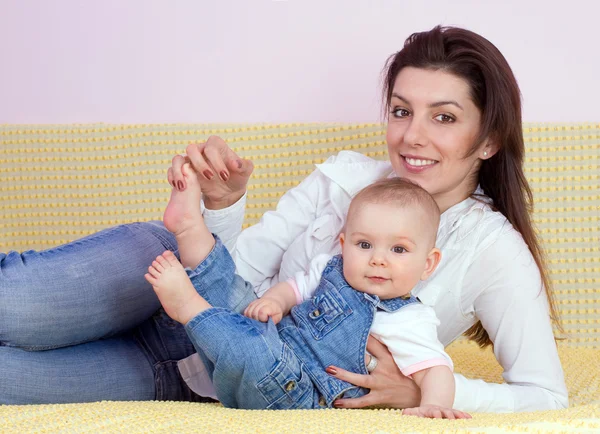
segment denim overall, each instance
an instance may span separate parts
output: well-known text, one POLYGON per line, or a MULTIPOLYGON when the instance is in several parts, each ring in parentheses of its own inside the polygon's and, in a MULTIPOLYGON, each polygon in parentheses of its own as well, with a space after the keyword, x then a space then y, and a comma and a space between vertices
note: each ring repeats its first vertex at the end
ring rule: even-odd
POLYGON ((217 237, 215 248, 196 269, 187 272, 196 289, 213 307, 199 314, 186 325, 186 330, 212 378, 218 398, 226 407, 260 409, 331 408, 335 399, 358 397, 368 393, 368 389, 360 388, 331 376, 325 372, 325 368, 332 365, 360 374, 367 374, 364 358, 368 336, 377 308, 390 313, 418 301, 415 297, 381 300, 376 296, 354 290, 343 277, 343 262, 341 256, 332 257, 324 270, 318 287, 313 297, 296 306, 275 326, 271 320, 265 324, 232 311, 241 312, 247 306, 240 306, 239 301, 243 299, 242 291, 252 291, 251 285, 235 274, 235 265, 226 249, 217 237))

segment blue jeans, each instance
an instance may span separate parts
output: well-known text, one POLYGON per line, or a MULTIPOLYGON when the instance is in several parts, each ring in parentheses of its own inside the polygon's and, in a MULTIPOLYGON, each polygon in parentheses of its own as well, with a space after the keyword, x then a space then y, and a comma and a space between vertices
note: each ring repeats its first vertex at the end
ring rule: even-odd
POLYGON ((160 304, 151 287, 143 277, 155 257, 167 249, 177 252, 175 239, 159 221, 116 226, 62 246, 39 252, 35 251, 0 253, 0 404, 89 402, 101 400, 202 400, 185 385, 175 364, 195 351, 182 326, 172 320, 160 309, 160 304))
POLYGON ((325 406, 301 362, 287 345, 281 340, 277 326, 271 321, 265 323, 245 317, 240 312, 248 305, 248 297, 244 294, 253 293, 251 285, 235 274, 235 265, 228 252, 218 238, 216 245, 203 262, 193 271, 187 272, 195 288, 213 307, 202 312, 187 323, 185 328, 211 376, 218 398, 226 407, 252 409, 297 409, 318 408, 325 406))

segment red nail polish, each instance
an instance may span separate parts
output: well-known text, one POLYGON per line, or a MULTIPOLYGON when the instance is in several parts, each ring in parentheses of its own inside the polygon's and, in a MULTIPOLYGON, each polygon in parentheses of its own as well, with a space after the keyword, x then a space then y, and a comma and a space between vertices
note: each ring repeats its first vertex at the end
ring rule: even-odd
POLYGON ((229 177, 228 173, 225 171, 221 171, 220 174, 220 176, 223 181, 227 181, 229 177))
POLYGON ((337 370, 335 368, 331 367, 327 367, 326 370, 326 372, 332 375, 336 375, 337 374, 337 370))
POLYGON ((203 174, 209 181, 214 176, 213 172, 208 169, 207 168, 204 172, 203 170, 203 174))
POLYGON ((182 191, 184 190, 184 185, 182 181, 178 181, 177 184, 179 190, 182 191))

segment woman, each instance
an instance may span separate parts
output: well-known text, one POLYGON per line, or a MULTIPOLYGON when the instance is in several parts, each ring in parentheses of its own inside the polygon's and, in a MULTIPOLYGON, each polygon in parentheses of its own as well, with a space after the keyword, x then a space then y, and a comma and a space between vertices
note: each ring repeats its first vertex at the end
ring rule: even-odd
MULTIPOLYGON (((462 29, 438 28, 411 36, 386 65, 384 97, 388 114, 387 139, 390 162, 378 162, 353 152, 343 152, 319 166, 308 178, 281 198, 276 211, 266 213, 260 223, 240 233, 244 210, 246 186, 253 164, 236 156, 221 139, 212 137, 204 144, 187 146, 187 157, 175 156, 167 177, 174 188, 185 189, 180 167, 190 160, 203 187, 206 225, 221 237, 235 257, 238 273, 253 284, 256 294, 306 268, 317 253, 337 253, 337 241, 352 194, 383 176, 403 176, 423 186, 434 198, 443 213, 437 242, 444 255, 438 271, 413 292, 425 303, 433 306, 440 320, 439 338, 446 345, 464 333, 483 346, 493 343, 495 356, 504 369, 505 384, 490 384, 456 375, 455 408, 466 411, 519 411, 567 407, 568 397, 552 331, 551 318, 556 318, 556 309, 550 295, 548 274, 528 214, 531 194, 522 170, 524 147, 521 125, 520 96, 512 71, 499 51, 483 37, 462 29)), ((146 269, 165 248, 175 250, 176 241, 158 222, 116 227, 47 252, 11 253, 2 259, 0 286, 0 354, 1 402, 73 402, 106 399, 199 399, 188 387, 203 376, 185 332, 158 310, 158 302, 142 279, 146 269), (20 373, 30 373, 25 383, 20 373)), ((412 380, 401 376, 385 347, 371 338, 368 349, 379 363, 371 375, 361 376, 330 366, 329 374, 372 390, 367 396, 353 400, 338 399, 337 406, 351 408, 375 405, 402 408, 413 407, 420 399, 412 380)), ((256 295, 249 293, 244 305, 256 295)))

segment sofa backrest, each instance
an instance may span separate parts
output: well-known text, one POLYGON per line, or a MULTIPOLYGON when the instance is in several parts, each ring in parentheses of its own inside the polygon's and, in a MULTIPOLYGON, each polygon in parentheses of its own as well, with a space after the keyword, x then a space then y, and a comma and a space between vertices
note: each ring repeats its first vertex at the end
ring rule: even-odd
MULTIPOLYGON (((171 189, 166 180, 166 169, 173 155, 184 151, 187 143, 204 140, 211 135, 220 135, 242 155, 253 160, 256 167, 250 186, 245 226, 255 223, 265 211, 273 209, 279 197, 313 170, 315 165, 343 149, 351 149, 379 159, 386 158, 385 133, 382 124, 362 124, 144 125, 8 125, 0 126, 0 164, 1 188, 0 251, 44 249, 70 241, 112 225, 143 220, 160 219, 171 189)), ((526 146, 526 173, 534 193, 535 207, 534 219, 548 256, 552 279, 570 345, 600 346, 600 124, 525 124, 524 131, 526 146)))

